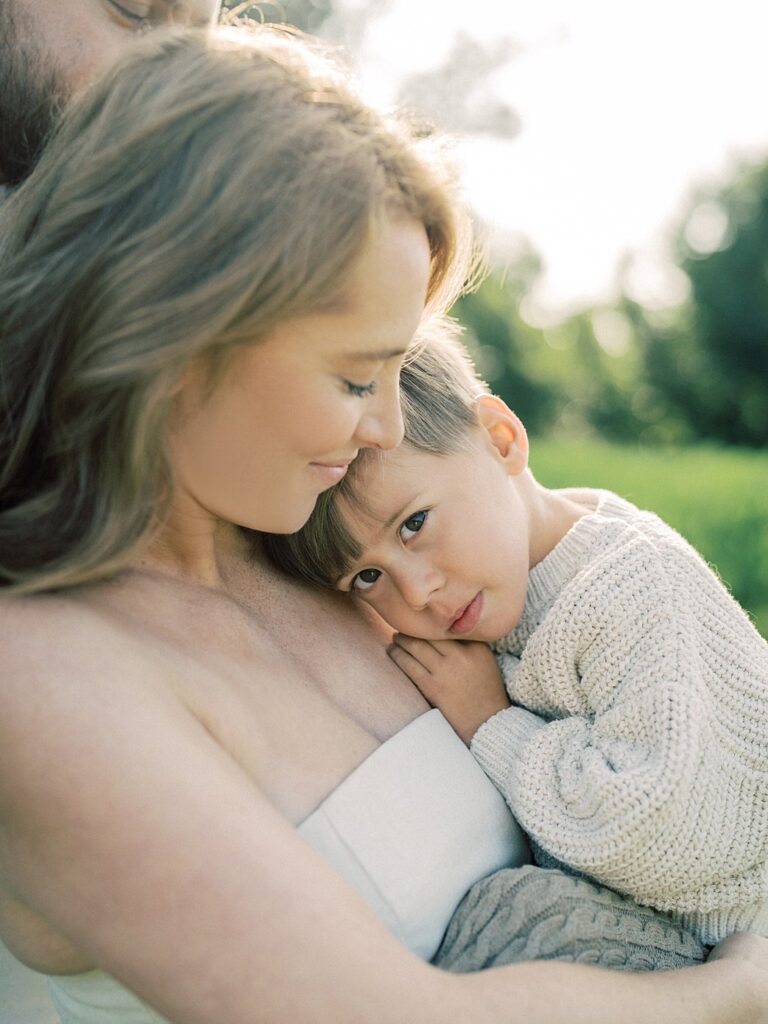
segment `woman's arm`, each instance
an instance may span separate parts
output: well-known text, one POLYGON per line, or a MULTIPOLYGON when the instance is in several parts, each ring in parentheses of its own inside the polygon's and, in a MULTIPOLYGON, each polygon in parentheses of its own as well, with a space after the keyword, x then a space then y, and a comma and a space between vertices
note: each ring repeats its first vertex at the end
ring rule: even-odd
POLYGON ((473 1024, 587 1022, 748 1022, 768 1019, 768 996, 762 967, 742 958, 660 976, 620 976, 571 965, 529 964, 461 977, 441 973, 406 952, 351 890, 273 809, 263 795, 160 680, 148 679, 124 650, 73 631, 26 630, 24 647, 15 652, 7 617, 0 642, 4 654, 0 699, 0 877, 13 896, 39 912, 90 957, 177 1024, 391 1024, 471 1019, 473 1024))
MULTIPOLYGON (((474 986, 475 1006, 488 1006, 488 1015, 481 1018, 475 1011, 468 1011, 471 1021, 516 1022, 524 1024, 644 1024, 655 1019, 666 1024, 763 1024, 768 1020, 768 939, 745 935, 736 937, 744 942, 723 951, 723 959, 700 966, 667 972, 624 973, 571 964, 539 961, 460 976, 470 992, 474 986)), ((457 1015, 444 1020, 459 1019, 457 1015)))

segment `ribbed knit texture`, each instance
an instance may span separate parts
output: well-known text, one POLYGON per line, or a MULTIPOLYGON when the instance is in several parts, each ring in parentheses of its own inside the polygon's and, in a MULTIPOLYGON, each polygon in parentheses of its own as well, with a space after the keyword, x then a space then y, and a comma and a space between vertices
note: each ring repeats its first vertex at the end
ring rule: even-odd
POLYGON ((708 945, 736 930, 749 929, 768 936, 768 645, 705 562, 677 533, 659 519, 606 492, 591 492, 595 510, 580 519, 550 555, 531 571, 526 606, 518 627, 495 645, 514 707, 497 714, 477 730, 471 749, 534 842, 553 858, 640 902, 671 913, 708 945))
POLYGON ((674 922, 670 915, 640 905, 582 877, 572 877, 563 872, 532 866, 502 870, 476 883, 465 896, 453 916, 433 963, 447 971, 466 973, 507 964, 542 959, 589 963, 621 970, 642 971, 672 969, 703 962, 707 948, 688 931, 674 922))

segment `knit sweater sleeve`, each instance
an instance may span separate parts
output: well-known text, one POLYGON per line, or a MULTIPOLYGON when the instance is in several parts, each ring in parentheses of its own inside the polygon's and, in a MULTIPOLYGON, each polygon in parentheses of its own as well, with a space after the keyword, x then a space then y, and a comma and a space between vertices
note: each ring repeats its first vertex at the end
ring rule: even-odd
POLYGON ((766 744, 757 730, 765 727, 766 646, 719 582, 682 539, 666 527, 671 537, 651 538, 629 531, 626 540, 603 555, 563 591, 558 603, 531 636, 520 658, 500 657, 510 697, 518 705, 502 711, 479 728, 471 749, 531 837, 555 858, 636 899, 665 910, 697 912, 755 897, 757 886, 766 889, 764 865, 768 851, 768 810, 764 779, 766 744), (756 659, 742 675, 743 656, 734 657, 740 631, 749 636, 756 659), (726 670, 727 679, 718 681, 717 668, 726 670))

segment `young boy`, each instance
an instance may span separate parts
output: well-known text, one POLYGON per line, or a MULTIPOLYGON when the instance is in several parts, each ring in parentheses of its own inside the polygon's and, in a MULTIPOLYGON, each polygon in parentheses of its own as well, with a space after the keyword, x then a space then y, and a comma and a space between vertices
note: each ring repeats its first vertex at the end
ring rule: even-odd
POLYGON ((335 491, 325 493, 308 525, 298 535, 270 540, 271 555, 289 572, 342 590, 375 609, 397 632, 389 655, 465 740, 531 838, 537 864, 583 874, 664 913, 702 944, 713 944, 736 929, 768 933, 768 646, 713 572, 687 543, 662 520, 605 491, 551 491, 537 483, 528 468, 528 446, 524 426, 509 408, 480 383, 458 343, 445 335, 429 338, 402 375, 406 439, 395 452, 364 452, 335 491))

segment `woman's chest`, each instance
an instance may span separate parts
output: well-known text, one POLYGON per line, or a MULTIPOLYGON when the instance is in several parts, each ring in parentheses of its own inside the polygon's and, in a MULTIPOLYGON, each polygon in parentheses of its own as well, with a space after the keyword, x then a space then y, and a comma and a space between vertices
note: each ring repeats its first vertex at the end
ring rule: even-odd
POLYGON ((426 709, 424 699, 394 666, 368 624, 346 605, 298 588, 287 603, 282 592, 271 602, 259 601, 258 614, 246 603, 212 602, 198 609, 185 608, 181 621, 166 617, 159 649, 164 665, 163 675, 208 731, 290 821, 297 825, 355 768, 378 747, 426 709))

